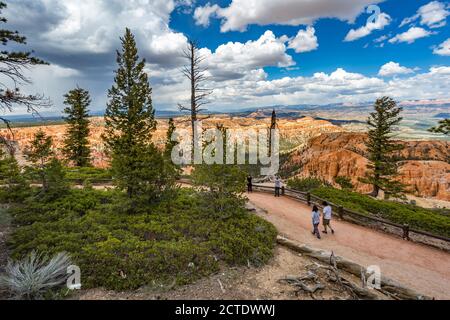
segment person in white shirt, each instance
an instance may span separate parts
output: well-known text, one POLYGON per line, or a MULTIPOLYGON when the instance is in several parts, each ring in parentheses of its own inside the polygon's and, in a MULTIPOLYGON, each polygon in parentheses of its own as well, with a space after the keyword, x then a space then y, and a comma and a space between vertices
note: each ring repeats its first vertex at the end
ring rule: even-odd
POLYGON ((332 213, 332 207, 326 202, 324 202, 323 205, 324 206, 323 211, 323 221, 324 231, 322 231, 326 234, 328 233, 328 229, 327 228, 329 227, 333 235, 335 233, 334 229, 331 227, 332 213))
POLYGON ((320 230, 319 232, 320 218, 320 212, 317 206, 314 206, 313 208, 312 215, 312 219, 313 229, 314 227, 312 234, 316 236, 317 236, 318 239, 321 239, 320 230))
POLYGON ((281 177, 276 177, 275 184, 275 197, 280 197, 281 195, 282 182, 280 178, 281 177))

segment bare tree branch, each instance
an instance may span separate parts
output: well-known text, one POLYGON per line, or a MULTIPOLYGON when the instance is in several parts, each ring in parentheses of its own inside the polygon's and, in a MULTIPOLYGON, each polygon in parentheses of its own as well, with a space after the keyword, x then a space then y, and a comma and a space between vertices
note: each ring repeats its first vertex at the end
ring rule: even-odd
MULTIPOLYGON (((51 105, 51 101, 42 95, 25 95, 20 92, 19 86, 23 85, 30 84, 31 80, 26 77, 25 72, 35 65, 48 64, 40 59, 32 56, 33 52, 24 52, 8 51, 7 49, 0 51, 0 113, 12 112, 14 106, 18 105, 26 108, 28 112, 38 116, 37 108, 51 105), (7 83, 1 82, 6 81, 7 83)), ((22 36, 16 31, 12 31, 5 29, 0 29, 0 42, 5 48, 9 43, 24 45, 26 44, 26 37, 22 36)), ((0 119, 12 133, 11 128, 10 121, 1 115, 0 119)), ((0 1, 0 15, 2 14, 7 5, 4 1, 0 1)), ((0 16, 0 23, 7 23, 7 18, 0 16)), ((0 142, 6 139, 0 137, 0 142)))
POLYGON ((188 107, 179 104, 179 110, 183 112, 190 112, 192 129, 192 136, 194 139, 194 132, 195 122, 197 121, 199 113, 206 111, 203 106, 209 103, 208 97, 214 92, 210 89, 204 88, 203 83, 209 79, 206 74, 207 68, 202 66, 202 64, 206 58, 200 54, 199 48, 196 42, 189 39, 187 48, 183 50, 183 56, 188 60, 188 64, 182 68, 181 73, 190 81, 191 87, 191 105, 188 107))

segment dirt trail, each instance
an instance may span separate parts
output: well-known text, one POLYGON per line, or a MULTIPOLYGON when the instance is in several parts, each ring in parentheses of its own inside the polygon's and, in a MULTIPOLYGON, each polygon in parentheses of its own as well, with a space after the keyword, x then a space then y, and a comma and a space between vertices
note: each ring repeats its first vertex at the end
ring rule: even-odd
POLYGON ((323 234, 322 240, 316 239, 311 233, 311 208, 292 199, 283 197, 275 199, 272 195, 264 193, 254 193, 247 196, 253 204, 268 212, 262 216, 275 225, 280 233, 293 240, 325 250, 334 251, 337 255, 345 257, 364 266, 378 265, 384 275, 420 292, 438 299, 450 299, 450 254, 424 245, 408 242, 387 234, 342 221, 332 221, 333 226, 336 230, 336 235, 330 235, 323 234))

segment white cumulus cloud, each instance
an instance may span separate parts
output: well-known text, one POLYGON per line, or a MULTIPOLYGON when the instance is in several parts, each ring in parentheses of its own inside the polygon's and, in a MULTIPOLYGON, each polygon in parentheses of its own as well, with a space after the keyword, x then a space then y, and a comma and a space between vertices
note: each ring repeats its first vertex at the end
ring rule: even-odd
POLYGON ((405 42, 409 44, 410 44, 421 38, 427 37, 433 34, 433 32, 431 32, 420 27, 411 27, 409 30, 403 33, 397 35, 389 40, 390 43, 405 42))
MULTIPOLYGON (((222 19, 222 32, 233 31, 245 31, 248 25, 254 24, 259 25, 268 25, 272 24, 297 26, 300 25, 311 25, 316 21, 322 18, 335 18, 343 21, 354 22, 355 18, 369 5, 382 2, 385 0, 344 0, 340 1, 332 0, 285 0, 281 1, 265 0, 232 0, 231 4, 227 7, 218 9, 215 13, 218 18, 222 19)), ((207 24, 203 20, 203 24, 207 24)))
POLYGON ((392 61, 387 63, 380 68, 379 75, 380 76, 386 77, 395 75, 400 74, 409 74, 414 72, 414 70, 400 65, 399 63, 393 62, 392 61))
POLYGON ((449 38, 434 49, 433 53, 438 55, 445 56, 450 56, 450 38, 449 38))
POLYGON ((157 63, 170 64, 178 57, 187 40, 183 34, 174 31, 169 27, 170 17, 177 5, 186 5, 190 1, 158 0, 130 0, 126 1, 118 0, 80 0, 76 1, 54 0, 18 0, 8 3, 8 8, 5 12, 12 26, 28 36, 30 46, 41 52, 48 52, 52 54, 107 54, 114 51, 119 45, 119 36, 124 34, 125 27, 129 27, 134 33, 141 48, 149 59, 154 59, 157 63))
POLYGON ((314 27, 308 26, 306 30, 300 30, 294 38, 289 41, 289 48, 295 50, 295 52, 300 53, 312 51, 316 50, 319 46, 317 36, 315 35, 315 31, 314 27))
POLYGON ((197 7, 194 13, 194 18, 196 22, 197 25, 200 25, 204 27, 208 27, 210 23, 210 19, 214 14, 215 16, 217 12, 220 8, 217 4, 213 5, 209 4, 208 2, 205 6, 201 7, 197 7))
POLYGON ((206 64, 210 73, 215 80, 243 78, 247 72, 258 69, 270 66, 279 67, 287 67, 294 66, 295 62, 291 56, 286 53, 286 37, 277 38, 272 31, 268 30, 258 40, 250 40, 245 43, 235 42, 231 42, 221 45, 213 52, 208 49, 202 49, 201 52, 206 59, 206 64))
POLYGON ((411 23, 415 21, 420 19, 420 24, 427 26, 431 28, 437 28, 442 27, 446 25, 446 18, 450 15, 450 11, 448 10, 449 6, 441 2, 437 1, 433 1, 419 8, 416 15, 404 19, 401 24, 400 27, 411 23))

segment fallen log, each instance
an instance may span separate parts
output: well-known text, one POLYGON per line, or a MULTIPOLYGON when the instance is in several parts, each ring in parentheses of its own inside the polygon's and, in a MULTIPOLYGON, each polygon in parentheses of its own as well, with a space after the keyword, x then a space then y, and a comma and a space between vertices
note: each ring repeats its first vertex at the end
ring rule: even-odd
MULTIPOLYGON (((433 298, 419 293, 398 283, 395 281, 383 276, 381 278, 381 288, 377 288, 375 289, 384 294, 387 292, 395 298, 405 300, 432 300, 433 298)), ((288 248, 295 252, 303 254, 315 259, 327 265, 331 265, 330 257, 332 256, 332 252, 328 252, 323 250, 318 250, 306 245, 297 243, 284 237, 278 236, 277 239, 278 244, 288 248)), ((358 264, 341 257, 335 257, 336 267, 349 273, 359 277, 361 276, 361 270, 366 270, 366 268, 358 264)))

